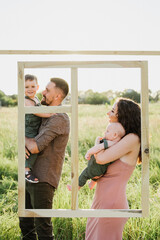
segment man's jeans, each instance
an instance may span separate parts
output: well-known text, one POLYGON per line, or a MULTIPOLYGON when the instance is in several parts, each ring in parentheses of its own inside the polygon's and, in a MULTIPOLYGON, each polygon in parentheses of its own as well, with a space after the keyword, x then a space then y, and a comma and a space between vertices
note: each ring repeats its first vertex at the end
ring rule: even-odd
MULTIPOLYGON (((45 183, 30 183, 26 182, 26 198, 25 196, 26 201, 25 203, 26 209, 52 209, 52 205, 55 188, 50 185, 51 184, 45 183)), ((21 217, 19 218, 20 222, 20 226, 23 237, 24 240, 37 240, 37 234, 39 240, 50 240, 54 239, 53 236, 53 230, 52 225, 51 218, 33 218, 21 217)))

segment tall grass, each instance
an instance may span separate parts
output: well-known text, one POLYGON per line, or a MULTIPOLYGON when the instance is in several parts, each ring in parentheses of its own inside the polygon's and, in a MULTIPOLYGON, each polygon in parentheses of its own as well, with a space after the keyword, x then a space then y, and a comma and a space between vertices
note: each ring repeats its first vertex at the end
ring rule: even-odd
MULTIPOLYGON (((18 204, 17 183, 18 176, 17 175, 17 108, 1 108, 0 111, 0 215, 0 240, 15 240, 20 239, 21 234, 20 233, 17 211, 18 204)), ((149 240, 160 240, 160 184, 160 163, 159 159, 160 155, 160 103, 150 104, 150 113, 149 117, 150 121, 150 197, 150 218, 130 218, 125 227, 123 235, 123 239, 128 240, 136 240, 140 239, 149 240)), ((86 163, 84 156, 86 152, 94 143, 95 137, 98 135, 102 136, 107 124, 107 119, 106 114, 107 110, 104 105, 97 106, 87 105, 79 105, 79 174, 85 166, 86 168, 86 163)), ((85 237, 86 218, 52 218, 54 229, 55 238, 58 240, 83 240, 85 237)), ((70 181, 71 152, 70 141, 69 142, 66 151, 65 162, 59 187, 54 198, 53 208, 70 209, 71 203, 71 193, 67 190, 66 186, 70 181)), ((130 208, 135 209, 141 209, 141 166, 137 166, 128 184, 127 191, 127 195, 130 208)), ((79 192, 79 208, 90 208, 95 190, 90 191, 86 184, 79 192)))

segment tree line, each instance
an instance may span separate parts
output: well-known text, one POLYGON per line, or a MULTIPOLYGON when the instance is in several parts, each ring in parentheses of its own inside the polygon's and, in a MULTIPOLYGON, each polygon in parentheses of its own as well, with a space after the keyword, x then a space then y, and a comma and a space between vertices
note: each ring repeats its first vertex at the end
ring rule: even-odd
MULTIPOLYGON (((116 98, 121 97, 132 99, 138 103, 140 103, 141 99, 141 94, 132 89, 126 89, 123 91, 114 91, 110 90, 105 92, 100 93, 98 92, 94 92, 91 90, 84 92, 83 91, 79 92, 79 94, 78 98, 79 104, 109 104, 109 105, 113 103, 116 98)), ((160 91, 159 89, 156 93, 152 94, 151 90, 149 90, 149 102, 156 102, 160 100, 160 91)))
POLYGON ((16 94, 10 95, 5 95, 5 94, 4 92, 0 90, 0 106, 11 107, 17 106, 18 104, 18 96, 16 94))
MULTIPOLYGON (((99 104, 112 104, 115 98, 120 97, 130 98, 138 103, 140 103, 140 98, 141 94, 132 89, 126 89, 123 91, 122 92, 118 91, 114 91, 110 90, 105 92, 100 93, 98 92, 93 92, 93 90, 89 89, 91 90, 83 91, 79 91, 78 96, 78 100, 79 104, 92 104, 96 105, 99 104)), ((18 105, 18 96, 15 94, 11 95, 7 95, 2 91, 0 89, 0 106, 11 107, 13 107, 18 105)), ((152 102, 156 102, 160 100, 160 90, 159 90, 153 94, 150 89, 149 91, 149 101, 152 102)), ((70 93, 65 101, 69 103, 71 98, 70 93)), ((37 94, 40 99, 42 98, 42 94, 40 93, 37 94)))

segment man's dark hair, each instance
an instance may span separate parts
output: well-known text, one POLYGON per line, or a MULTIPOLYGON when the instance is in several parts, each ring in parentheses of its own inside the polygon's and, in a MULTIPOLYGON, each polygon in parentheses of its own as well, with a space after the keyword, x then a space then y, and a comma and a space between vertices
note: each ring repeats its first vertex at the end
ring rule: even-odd
POLYGON ((59 78, 51 78, 50 81, 54 83, 55 83, 56 87, 60 89, 61 91, 62 89, 63 96, 61 97, 65 98, 67 95, 69 91, 69 87, 67 82, 63 79, 59 78))
POLYGON ((37 78, 36 76, 30 74, 26 74, 25 77, 25 81, 30 80, 28 81, 32 81, 35 80, 36 82, 37 83, 38 83, 37 78))

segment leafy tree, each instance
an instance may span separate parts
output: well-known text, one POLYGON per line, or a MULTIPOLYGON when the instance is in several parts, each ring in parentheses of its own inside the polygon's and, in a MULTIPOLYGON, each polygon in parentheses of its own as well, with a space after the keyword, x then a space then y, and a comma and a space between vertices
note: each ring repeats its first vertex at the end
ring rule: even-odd
POLYGON ((0 99, 4 96, 5 96, 4 92, 0 90, 0 99))
POLYGON ((17 95, 14 95, 16 94, 9 96, 7 94, 6 96, 4 92, 0 90, 0 100, 1 106, 5 106, 8 107, 12 106, 16 106, 18 103, 17 95))
POLYGON ((160 90, 156 91, 151 97, 151 100, 152 102, 156 102, 160 100, 160 90))
POLYGON ((95 93, 93 92, 89 94, 85 99, 85 103, 90 104, 105 104, 107 101, 109 104, 108 98, 103 94, 96 92, 95 93))
POLYGON ((140 93, 139 93, 132 89, 125 89, 127 90, 123 90, 125 91, 121 93, 121 97, 128 98, 129 98, 137 102, 138 103, 140 103, 140 93))

